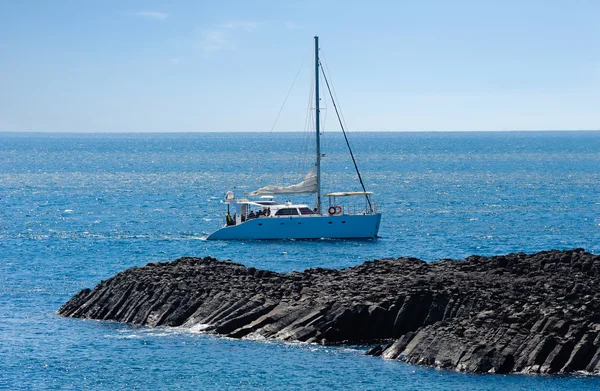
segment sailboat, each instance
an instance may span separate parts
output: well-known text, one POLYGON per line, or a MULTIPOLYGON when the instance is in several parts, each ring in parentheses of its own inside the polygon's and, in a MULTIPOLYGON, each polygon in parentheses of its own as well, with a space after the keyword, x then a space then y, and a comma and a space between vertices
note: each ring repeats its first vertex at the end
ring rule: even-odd
POLYGON ((224 202, 227 206, 224 225, 206 238, 209 240, 228 240, 309 239, 362 239, 377 238, 381 219, 381 214, 377 212, 376 205, 371 201, 372 192, 366 190, 351 149, 325 74, 323 74, 328 89, 363 191, 333 192, 321 195, 321 160, 322 156, 320 141, 319 72, 322 68, 319 59, 319 48, 318 37, 315 35, 315 95, 316 109, 315 113, 316 145, 315 164, 300 183, 288 186, 265 186, 246 194, 245 197, 259 197, 255 199, 242 198, 237 199, 231 190, 226 193, 224 202), (316 194, 316 207, 312 208, 305 204, 295 204, 289 201, 281 203, 275 200, 276 195, 287 194, 316 194), (355 202, 353 206, 348 206, 347 200, 363 200, 358 209, 355 202), (323 206, 322 197, 328 197, 328 206, 323 206))

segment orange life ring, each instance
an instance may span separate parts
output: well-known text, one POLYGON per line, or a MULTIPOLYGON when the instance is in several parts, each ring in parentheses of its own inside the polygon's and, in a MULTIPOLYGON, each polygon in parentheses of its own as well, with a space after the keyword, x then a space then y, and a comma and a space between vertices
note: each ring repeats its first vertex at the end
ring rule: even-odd
POLYGON ((332 206, 328 208, 328 212, 330 215, 334 215, 336 212, 336 207, 332 206))
POLYGON ((342 212, 342 207, 340 206, 336 206, 335 209, 336 214, 341 214, 342 212))

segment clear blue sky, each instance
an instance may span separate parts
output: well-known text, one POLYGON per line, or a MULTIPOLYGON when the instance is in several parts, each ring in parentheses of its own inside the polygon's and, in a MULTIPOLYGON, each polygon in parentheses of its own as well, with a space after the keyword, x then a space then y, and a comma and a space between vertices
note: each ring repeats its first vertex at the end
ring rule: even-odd
MULTIPOLYGON (((348 127, 356 131, 600 129, 600 1, 505 0, 403 1, 227 1, 60 1, 0 0, 0 131, 117 132, 269 131, 303 60, 304 66, 275 131, 303 130, 310 84, 313 36, 320 35, 323 57, 330 71, 348 127)), ((327 128, 333 128, 333 113, 330 109, 327 128)))

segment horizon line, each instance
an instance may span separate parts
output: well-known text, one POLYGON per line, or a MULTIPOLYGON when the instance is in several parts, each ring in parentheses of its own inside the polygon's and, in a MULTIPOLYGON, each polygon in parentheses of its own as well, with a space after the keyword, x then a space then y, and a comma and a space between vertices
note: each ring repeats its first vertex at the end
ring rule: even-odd
MULTIPOLYGON (((88 132, 84 131, 52 131, 18 130, 0 130, 0 134, 79 134, 83 135, 88 134, 178 134, 206 134, 211 133, 215 134, 232 133, 262 133, 266 134, 277 133, 304 133, 307 131, 246 131, 242 130, 224 131, 92 131, 88 132)), ((599 132, 600 128, 596 129, 522 129, 500 130, 360 130, 346 131, 349 133, 516 133, 539 132, 599 132)), ((334 131, 330 130, 322 133, 342 133, 339 131, 334 131)), ((313 133, 313 130, 308 133, 313 133)))

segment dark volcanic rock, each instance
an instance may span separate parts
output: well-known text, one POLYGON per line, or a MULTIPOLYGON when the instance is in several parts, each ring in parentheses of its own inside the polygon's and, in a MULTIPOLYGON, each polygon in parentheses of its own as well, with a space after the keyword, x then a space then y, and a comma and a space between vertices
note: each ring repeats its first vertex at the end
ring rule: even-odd
POLYGON ((412 363, 472 372, 511 373, 569 373, 578 370, 600 375, 600 258, 578 249, 569 251, 549 251, 528 255, 520 253, 488 258, 472 256, 462 261, 445 260, 429 264, 413 258, 377 260, 343 270, 314 269, 286 274, 275 273, 211 258, 182 258, 170 263, 153 263, 124 271, 97 285, 93 290, 83 289, 59 310, 59 314, 72 317, 109 320, 152 326, 182 326, 233 337, 261 337, 332 344, 345 343, 382 343, 382 347, 371 349, 370 354, 412 363))

